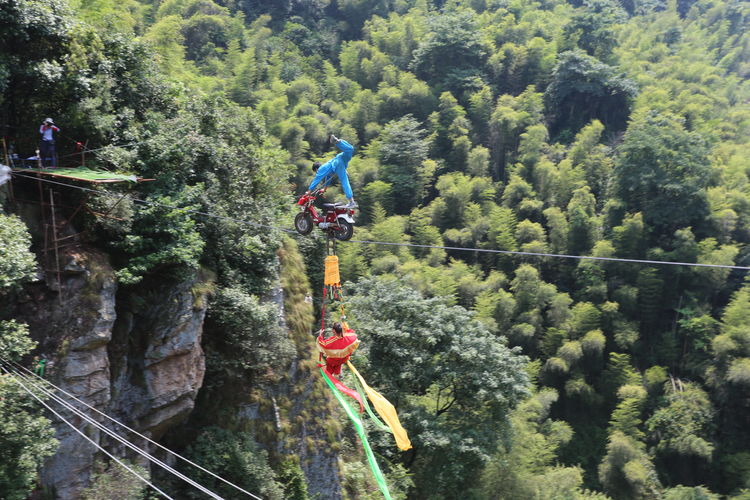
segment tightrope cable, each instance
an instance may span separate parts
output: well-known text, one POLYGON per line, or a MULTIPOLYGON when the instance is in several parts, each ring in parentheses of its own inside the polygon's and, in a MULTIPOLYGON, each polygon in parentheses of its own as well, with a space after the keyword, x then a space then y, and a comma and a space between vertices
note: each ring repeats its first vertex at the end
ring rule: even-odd
POLYGON ((117 441, 170 473, 183 480, 189 484, 212 498, 216 500, 224 500, 223 498, 165 463, 144 450, 131 443, 87 414, 40 385, 34 382, 29 377, 19 374, 18 375, 28 382, 31 386, 40 391, 62 406, 80 417, 90 424, 99 429, 117 441))
POLYGON ((17 383, 29 394, 59 419, 70 427, 85 439, 124 468, 133 474, 139 479, 164 497, 170 500, 175 500, 165 493, 144 477, 103 448, 61 415, 52 408, 32 391, 28 388, 12 373, 4 366, 0 366, 0 369, 4 371, 11 379, 17 383))
POLYGON ((261 498, 251 493, 184 457, 164 446, 142 434, 123 423, 92 406, 56 385, 48 380, 41 377, 19 363, 0 358, 0 361, 14 365, 16 369, 20 369, 28 373, 30 377, 34 377, 40 381, 53 387, 53 388, 80 403, 116 424, 133 433, 143 439, 167 452, 193 466, 243 493, 257 500, 262 500, 261 498))
MULTIPOLYGON (((108 149, 127 149, 134 146, 137 146, 146 142, 146 140, 139 142, 132 142, 124 144, 118 145, 109 145, 91 149, 85 147, 81 150, 73 153, 69 153, 64 155, 59 155, 58 158, 65 158, 77 156, 81 156, 82 153, 92 153, 99 158, 99 155, 95 152, 108 149)), ((79 141, 73 141, 77 144, 79 144, 79 141)), ((72 141, 74 139, 67 138, 72 141)))
MULTIPOLYGON (((644 264, 727 269, 736 270, 750 270, 748 266, 670 261, 664 261, 641 259, 632 259, 612 257, 604 257, 551 253, 488 249, 439 245, 428 245, 399 242, 387 242, 368 240, 348 240, 352 243, 430 249, 436 249, 508 255, 600 261, 644 264)), ((148 205, 180 210, 193 214, 221 220, 234 222, 238 224, 281 231, 291 234, 297 235, 296 230, 231 217, 218 215, 168 204, 153 202, 136 198, 130 198, 135 202, 148 205)), ((13 175, 90 192, 114 196, 121 196, 116 194, 75 185, 41 178, 20 173, 14 171, 13 175)))
POLYGON ((720 268, 740 270, 750 270, 750 267, 742 266, 715 264, 695 263, 672 261, 662 261, 639 259, 631 259, 611 257, 601 257, 563 254, 536 252, 516 251, 474 248, 433 245, 427 245, 407 243, 373 241, 363 240, 349 240, 353 242, 367 244, 373 244, 391 246, 400 246, 422 248, 478 252, 485 253, 558 258, 585 260, 606 261, 648 264, 656 264, 699 267, 720 268))
MULTIPOLYGON (((140 204, 160 207, 183 211, 183 212, 236 223, 256 227, 278 230, 284 232, 297 234, 295 230, 255 222, 226 216, 218 215, 169 204, 156 202, 130 197, 132 201, 140 204)), ((122 195, 99 190, 41 178, 23 173, 13 172, 12 175, 40 181, 43 182, 81 190, 84 191, 115 197, 119 197, 122 195)))

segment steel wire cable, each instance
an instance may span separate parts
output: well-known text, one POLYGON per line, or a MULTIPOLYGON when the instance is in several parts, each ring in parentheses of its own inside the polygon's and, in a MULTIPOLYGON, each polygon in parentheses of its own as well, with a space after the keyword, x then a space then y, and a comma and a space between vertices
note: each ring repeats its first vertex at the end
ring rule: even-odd
POLYGON ((243 493, 257 500, 262 500, 261 498, 251 493, 197 464, 153 440, 133 429, 123 423, 92 406, 78 398, 74 395, 57 386, 48 380, 41 377, 27 368, 16 362, 6 360, 0 357, 0 362, 13 365, 17 369, 27 372, 29 377, 33 376, 40 381, 49 385, 57 390, 118 425, 131 432, 143 439, 167 452, 193 466, 219 480, 243 493))
POLYGON ((85 439, 124 468, 133 474, 139 479, 164 497, 170 500, 175 500, 137 472, 117 458, 87 436, 80 430, 51 407, 39 397, 34 392, 28 388, 10 371, 4 366, 0 365, 0 369, 8 375, 28 393, 53 414, 85 439))
POLYGON ((694 263, 674 261, 661 261, 642 259, 633 259, 610 257, 603 257, 536 252, 516 251, 448 246, 385 242, 364 240, 349 240, 352 242, 367 244, 373 244, 391 246, 400 246, 420 248, 466 251, 485 253, 541 257, 562 258, 584 260, 604 261, 634 263, 684 266, 697 267, 719 268, 739 270, 750 270, 749 266, 741 266, 717 264, 694 263))
POLYGON ((202 485, 153 456, 146 451, 133 444, 82 411, 45 388, 41 387, 38 383, 31 381, 30 377, 21 374, 16 371, 16 373, 38 390, 39 390, 52 399, 70 411, 82 418, 114 439, 160 467, 186 482, 216 500, 224 500, 223 498, 202 485))
MULTIPOLYGON (((183 211, 187 213, 198 215, 225 221, 234 222, 243 225, 248 225, 268 229, 278 230, 284 232, 297 234, 295 230, 255 222, 226 216, 218 215, 164 203, 159 203, 132 197, 130 199, 134 202, 145 205, 161 207, 183 211)), ((74 185, 48 179, 43 179, 32 175, 28 175, 23 173, 13 172, 12 175, 48 183, 81 190, 83 191, 115 197, 120 197, 122 194, 112 193, 74 185)))
MULTIPOLYGON (((66 158, 70 157, 79 156, 83 153, 92 153, 98 157, 96 153, 98 151, 109 149, 116 149, 114 148, 126 149, 143 144, 147 141, 146 140, 138 142, 132 142, 119 145, 108 145, 96 148, 90 149, 85 147, 79 151, 73 153, 69 153, 64 155, 59 155, 58 158, 66 158)), ((80 143, 77 141, 73 141, 77 144, 80 143)))
MULTIPOLYGON (((87 153, 94 153, 94 155, 98 157, 95 151, 99 151, 111 148, 116 148, 127 149, 149 143, 149 142, 159 140, 159 137, 151 137, 140 140, 134 140, 121 144, 111 144, 92 149, 88 148, 80 141, 61 133, 59 133, 60 136, 72 142, 77 145, 81 145, 82 149, 73 153, 68 154, 58 157, 61 158, 80 155, 82 152, 87 153)), ((186 126, 175 130, 182 132, 191 127, 186 126)), ((184 141, 184 136, 178 139, 180 144, 184 141)))
MULTIPOLYGON (((601 257, 581 255, 489 249, 438 245, 428 245, 398 242, 387 242, 368 240, 347 240, 351 243, 431 249, 436 249, 508 255, 571 259, 645 264, 728 269, 735 270, 750 270, 749 266, 742 266, 718 264, 652 260, 642 259, 632 259, 612 257, 601 257)), ((160 206, 173 209, 183 210, 184 212, 216 219, 234 222, 239 224, 276 230, 295 235, 299 234, 294 230, 231 217, 218 215, 161 203, 153 202, 136 198, 131 198, 134 202, 154 206, 160 206)), ((13 175, 81 190, 112 196, 122 196, 115 193, 110 193, 74 185, 14 172, 13 175)))

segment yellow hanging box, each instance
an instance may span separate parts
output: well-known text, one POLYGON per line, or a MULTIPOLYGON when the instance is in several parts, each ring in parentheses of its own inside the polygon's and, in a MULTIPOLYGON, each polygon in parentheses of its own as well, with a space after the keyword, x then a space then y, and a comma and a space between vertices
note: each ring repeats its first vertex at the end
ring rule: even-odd
POLYGON ((325 273, 324 282, 326 286, 331 285, 340 285, 339 263, 337 255, 328 255, 325 260, 325 273))

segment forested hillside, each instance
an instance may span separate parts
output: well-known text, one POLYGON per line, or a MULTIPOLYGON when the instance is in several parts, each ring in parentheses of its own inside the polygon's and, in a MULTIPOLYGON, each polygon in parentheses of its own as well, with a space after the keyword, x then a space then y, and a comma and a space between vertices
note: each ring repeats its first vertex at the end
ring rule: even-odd
MULTIPOLYGON (((130 199, 118 207, 121 222, 88 219, 91 243, 111 253, 120 286, 127 290, 162 279, 178 280, 198 271, 209 276, 205 383, 189 423, 202 437, 178 444, 222 469, 221 447, 243 443, 242 466, 227 470, 270 498, 313 498, 293 480, 300 468, 290 451, 255 451, 271 431, 233 427, 221 431, 207 414, 209 401, 235 405, 220 389, 235 383, 251 392, 283 377, 281 366, 305 354, 274 327, 273 309, 263 302, 276 277, 281 232, 245 226, 232 218, 291 229, 295 196, 304 192, 312 175, 310 164, 334 155, 327 138, 332 132, 357 147, 348 171, 359 207, 354 240, 424 245, 411 248, 350 242, 338 245, 351 322, 363 341, 355 361, 371 383, 396 405, 415 449, 399 453, 387 436, 371 433, 395 498, 605 499, 750 498, 750 287, 744 269, 528 256, 437 248, 450 247, 750 267, 750 3, 733 0, 445 0, 69 0, 12 0, 0 5, 0 117, 14 136, 33 135, 40 116, 54 115, 71 138, 88 138, 88 148, 108 147, 97 155, 100 165, 157 179, 138 188, 138 196, 160 204, 141 206, 130 199), (206 219, 194 210, 227 217, 206 219)), ((328 407, 329 442, 317 442, 342 456, 342 493, 347 499, 379 497, 343 417, 328 407)), ((315 291, 322 285, 323 238, 296 237, 306 270, 293 243, 282 244, 297 273, 284 284, 286 292, 309 279, 315 291)), ((300 346, 314 319, 303 288, 285 306, 300 346)), ((0 297, 18 298, 17 283, 30 273, 0 268, 0 297)), ((16 343, 22 328, 0 321, 0 340, 16 343)), ((298 421, 283 428, 292 437, 303 425, 298 421)), ((23 248, 22 228, 10 238, 23 248)), ((21 357, 30 346, 2 355, 21 357)))

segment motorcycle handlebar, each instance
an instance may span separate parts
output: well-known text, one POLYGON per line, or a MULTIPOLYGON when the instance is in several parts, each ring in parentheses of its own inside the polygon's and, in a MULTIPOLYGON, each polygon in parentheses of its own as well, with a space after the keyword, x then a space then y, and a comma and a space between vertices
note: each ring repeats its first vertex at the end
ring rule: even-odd
POLYGON ((316 190, 309 194, 303 194, 299 199, 297 203, 298 205, 302 206, 310 202, 313 202, 316 198, 320 191, 316 190))
POLYGON ((316 199, 317 197, 325 192, 325 189, 316 189, 314 190, 308 194, 307 192, 303 194, 300 198, 300 200, 304 198, 308 199, 313 198, 311 199, 316 199))

